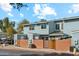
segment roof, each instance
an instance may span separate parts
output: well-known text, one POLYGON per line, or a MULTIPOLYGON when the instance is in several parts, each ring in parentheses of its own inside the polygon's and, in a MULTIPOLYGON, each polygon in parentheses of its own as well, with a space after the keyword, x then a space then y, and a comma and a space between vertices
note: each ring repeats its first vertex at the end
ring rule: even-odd
POLYGON ((69 38, 73 37, 65 33, 61 32, 54 32, 50 34, 50 37, 55 37, 59 36, 63 38, 69 38))
POLYGON ((23 24, 27 26, 32 25, 39 24, 48 23, 52 21, 55 22, 63 22, 61 21, 68 22, 75 21, 79 21, 79 16, 74 16, 70 17, 66 17, 57 19, 55 19, 48 21, 42 21, 36 22, 29 24, 23 24))
POLYGON ((66 17, 53 20, 55 22, 63 22, 61 21, 68 22, 75 21, 79 21, 79 16, 74 16, 70 17, 66 17))
POLYGON ((24 24, 24 26, 34 25, 43 24, 47 24, 48 22, 49 21, 44 21, 42 22, 41 20, 40 22, 36 22, 29 24, 24 24))

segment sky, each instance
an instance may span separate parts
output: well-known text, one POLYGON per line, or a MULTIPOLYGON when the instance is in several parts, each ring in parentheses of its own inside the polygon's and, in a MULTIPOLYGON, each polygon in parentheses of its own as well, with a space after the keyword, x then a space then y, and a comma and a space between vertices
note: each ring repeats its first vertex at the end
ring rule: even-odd
POLYGON ((14 22, 18 23, 24 19, 26 19, 30 21, 31 22, 39 21, 41 19, 52 20, 61 18, 66 17, 79 16, 79 3, 35 3, 37 4, 33 3, 25 3, 29 6, 27 7, 22 7, 20 11, 19 12, 16 8, 15 10, 11 5, 8 4, 10 3, 0 3, 0 19, 2 19, 6 17, 10 17, 8 18, 12 21, 16 21, 14 22))

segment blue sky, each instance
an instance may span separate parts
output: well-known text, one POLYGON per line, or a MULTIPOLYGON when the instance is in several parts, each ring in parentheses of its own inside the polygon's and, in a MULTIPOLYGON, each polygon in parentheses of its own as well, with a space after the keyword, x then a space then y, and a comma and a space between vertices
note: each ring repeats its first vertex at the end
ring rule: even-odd
POLYGON ((9 17, 11 21, 16 21, 16 23, 18 23, 24 19, 26 19, 30 21, 31 22, 39 21, 41 19, 52 20, 65 17, 75 16, 79 16, 79 4, 78 3, 74 4, 76 3, 51 3, 45 4, 41 3, 41 4, 30 3, 26 4, 28 5, 27 9, 26 7, 21 8, 21 10, 19 11, 16 9, 12 8, 11 4, 10 6, 9 3, 0 3, 0 19, 3 19, 5 17, 9 17))

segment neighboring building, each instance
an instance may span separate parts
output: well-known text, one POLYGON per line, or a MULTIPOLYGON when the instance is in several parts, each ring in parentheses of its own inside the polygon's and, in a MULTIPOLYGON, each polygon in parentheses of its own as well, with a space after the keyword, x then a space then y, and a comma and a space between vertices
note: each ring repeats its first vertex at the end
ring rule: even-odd
POLYGON ((62 19, 55 20, 51 21, 53 20, 49 21, 44 21, 38 22, 31 24, 25 24, 24 27, 24 34, 28 35, 29 41, 32 41, 30 40, 40 38, 41 40, 41 38, 46 40, 50 40, 52 37, 52 39, 56 38, 54 39, 58 38, 57 39, 63 38, 67 38, 72 37, 72 46, 75 46, 75 44, 78 49, 79 47, 78 48, 79 41, 78 37, 79 39, 79 16, 77 16, 75 17, 61 18, 62 19))
POLYGON ((77 47, 75 48, 79 48, 79 16, 75 16, 77 17, 73 17, 63 18, 54 22, 58 23, 60 28, 62 28, 62 32, 71 36, 72 36, 72 44, 70 45, 77 47), (62 24, 63 24, 63 25, 62 26, 62 24))

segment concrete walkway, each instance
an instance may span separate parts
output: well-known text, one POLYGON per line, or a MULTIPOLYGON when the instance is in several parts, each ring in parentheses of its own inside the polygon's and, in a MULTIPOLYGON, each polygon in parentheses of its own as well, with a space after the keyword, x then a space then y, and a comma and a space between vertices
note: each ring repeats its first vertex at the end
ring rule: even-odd
MULTIPOLYGON (((39 52, 49 54, 56 53, 60 54, 63 53, 74 54, 72 52, 66 51, 57 51, 53 49, 42 49, 30 48, 24 48, 18 47, 11 45, 10 45, 3 47, 0 45, 0 49, 8 50, 12 51, 16 51, 14 50, 19 51, 30 51, 38 53, 41 53, 39 52)), ((79 52, 77 52, 76 55, 79 55, 79 52)))

